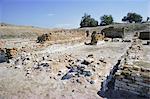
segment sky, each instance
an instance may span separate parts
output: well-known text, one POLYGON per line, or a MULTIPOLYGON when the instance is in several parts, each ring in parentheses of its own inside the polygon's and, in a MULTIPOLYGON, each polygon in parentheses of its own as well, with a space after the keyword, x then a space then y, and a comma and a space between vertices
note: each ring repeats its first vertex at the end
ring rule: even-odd
POLYGON ((150 16, 150 0, 0 0, 0 22, 2 22, 19 25, 27 25, 40 27, 51 28, 78 28, 82 17, 85 13, 89 14, 94 18, 100 22, 100 17, 105 14, 108 15, 112 15, 114 19, 115 22, 121 22, 121 19, 129 12, 134 12, 139 14, 142 15, 144 20, 146 20, 147 16, 150 16))

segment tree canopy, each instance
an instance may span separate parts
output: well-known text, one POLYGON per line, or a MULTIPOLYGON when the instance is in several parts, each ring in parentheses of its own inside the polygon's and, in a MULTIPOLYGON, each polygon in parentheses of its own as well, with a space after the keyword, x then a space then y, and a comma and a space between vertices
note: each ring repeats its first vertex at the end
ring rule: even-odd
POLYGON ((108 25, 113 23, 113 17, 110 15, 104 15, 100 17, 101 22, 100 25, 103 26, 108 25))
POLYGON ((125 15, 122 19, 122 21, 126 22, 133 23, 133 22, 138 23, 142 22, 142 16, 136 13, 128 13, 126 17, 125 15))
MULTIPOLYGON (((85 13, 80 22, 80 26, 81 28, 86 27, 95 27, 99 25, 97 20, 96 20, 93 18, 92 18, 90 14, 87 14, 85 13)), ((122 18, 122 21, 132 23, 143 23, 144 22, 142 17, 140 14, 134 13, 128 12, 130 13, 126 13, 128 14, 122 18)), ((104 26, 112 24, 116 24, 115 23, 113 19, 112 15, 104 15, 100 17, 100 26, 104 26)), ((150 21, 150 17, 147 17, 146 21, 145 22, 149 22, 150 21)))
POLYGON ((81 20, 80 25, 81 29, 83 27, 93 27, 98 26, 98 21, 93 18, 91 18, 91 15, 85 14, 84 15, 81 20))

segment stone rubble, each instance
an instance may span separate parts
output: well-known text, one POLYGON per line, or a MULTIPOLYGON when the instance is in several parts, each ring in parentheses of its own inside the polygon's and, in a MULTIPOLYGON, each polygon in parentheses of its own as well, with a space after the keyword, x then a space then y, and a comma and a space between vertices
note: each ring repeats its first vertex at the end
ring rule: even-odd
POLYGON ((96 71, 97 73, 99 68, 104 66, 107 64, 105 59, 102 57, 99 59, 95 59, 93 54, 90 54, 86 57, 82 59, 76 59, 71 55, 65 55, 65 58, 63 59, 55 60, 51 59, 49 55, 47 53, 43 54, 39 54, 33 53, 27 51, 23 51, 23 49, 22 48, 20 53, 19 51, 16 56, 13 58, 9 59, 9 67, 11 68, 24 70, 26 72, 25 75, 28 78, 32 77, 32 74, 36 71, 45 71, 51 73, 53 73, 52 69, 55 67, 52 68, 52 65, 56 63, 60 63, 64 62, 66 65, 67 74, 66 71, 62 70, 57 72, 57 75, 54 76, 54 75, 49 78, 51 78, 63 80, 69 80, 73 82, 82 83, 87 82, 90 84, 95 84, 97 78, 94 78, 96 71))
POLYGON ((9 62, 9 58, 10 59, 14 58, 17 54, 17 48, 0 48, 0 63, 3 62, 9 62))
MULTIPOLYGON (((89 54, 85 59, 76 59, 74 64, 70 64, 70 66, 65 66, 68 68, 68 72, 62 76, 61 80, 74 80, 79 83, 82 83, 86 81, 90 84, 94 84, 96 80, 95 76, 94 78, 94 73, 96 72, 97 68, 98 68, 104 65, 105 64, 106 64, 105 60, 104 58, 97 60, 95 60, 93 54, 89 54)), ((69 62, 71 62, 74 60, 69 60, 69 62)))
POLYGON ((43 43, 47 41, 50 41, 51 39, 51 35, 53 34, 49 33, 48 34, 44 34, 40 36, 38 36, 37 41, 37 43, 43 43))

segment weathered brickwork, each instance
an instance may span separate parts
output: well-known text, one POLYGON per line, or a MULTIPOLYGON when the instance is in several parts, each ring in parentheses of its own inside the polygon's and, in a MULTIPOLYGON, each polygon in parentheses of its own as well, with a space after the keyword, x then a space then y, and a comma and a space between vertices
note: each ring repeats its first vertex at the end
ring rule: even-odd
POLYGON ((115 75, 115 90, 122 90, 130 92, 143 96, 150 97, 150 63, 143 60, 143 51, 142 46, 140 40, 136 39, 134 39, 132 44, 131 46, 126 53, 121 61, 121 63, 118 70, 115 75))

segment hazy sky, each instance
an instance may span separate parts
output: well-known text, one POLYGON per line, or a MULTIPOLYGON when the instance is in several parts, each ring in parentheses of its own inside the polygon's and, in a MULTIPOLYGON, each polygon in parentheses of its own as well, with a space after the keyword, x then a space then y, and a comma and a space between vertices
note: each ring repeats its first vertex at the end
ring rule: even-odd
POLYGON ((85 13, 91 14, 91 16, 100 22, 100 16, 101 16, 105 14, 111 14, 116 22, 121 22, 122 17, 126 15, 129 12, 135 12, 142 15, 145 21, 147 16, 150 16, 150 0, 0 0, 0 21, 3 22, 14 24, 23 25, 30 25, 42 27, 48 27, 52 28, 57 27, 74 28, 79 27, 80 22, 81 18, 84 14, 85 13))

